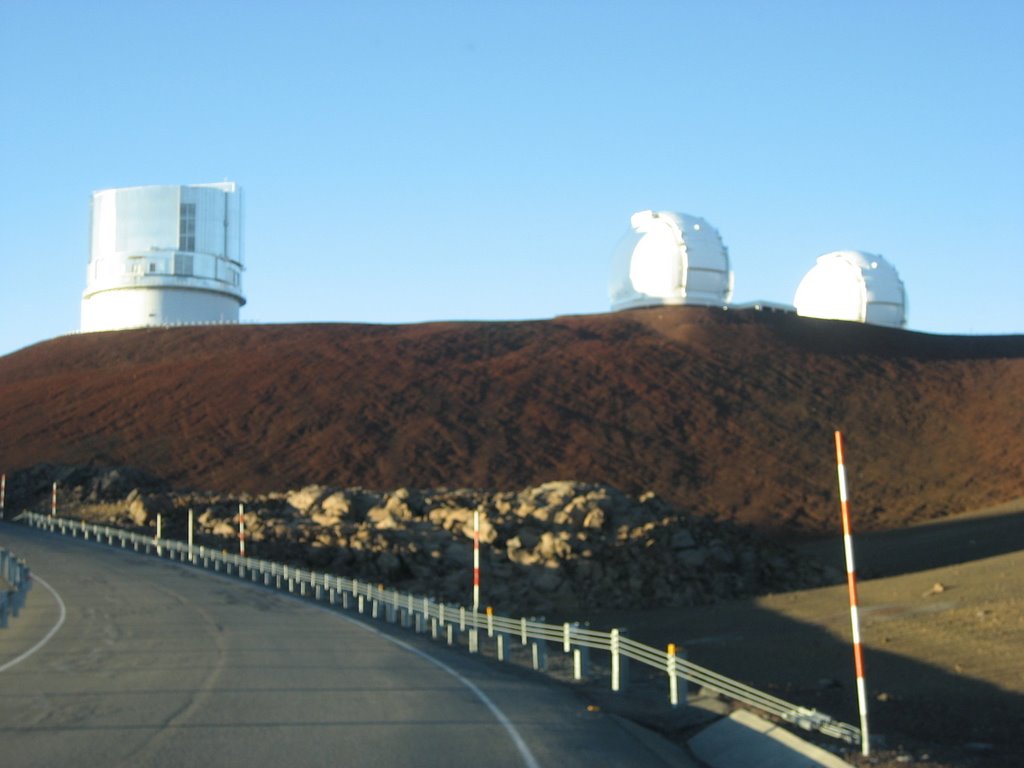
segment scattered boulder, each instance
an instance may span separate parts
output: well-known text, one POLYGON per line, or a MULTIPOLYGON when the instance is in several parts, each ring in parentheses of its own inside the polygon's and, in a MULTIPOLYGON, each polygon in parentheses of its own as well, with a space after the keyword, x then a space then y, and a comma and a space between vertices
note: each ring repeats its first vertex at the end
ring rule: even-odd
POLYGON ((131 518, 135 525, 142 526, 151 524, 155 526, 157 515, 169 515, 174 509, 173 500, 164 494, 151 494, 143 495, 135 492, 133 499, 129 504, 128 511, 131 518))
MULTIPOLYGON (((792 550, 755 536, 751 531, 677 509, 649 492, 635 498, 609 486, 557 480, 517 491, 486 492, 469 489, 397 489, 388 493, 307 485, 297 490, 257 496, 166 492, 149 477, 135 486, 127 481, 138 476, 118 468, 91 471, 63 469, 60 476, 78 484, 60 514, 115 524, 154 528, 157 513, 176 521, 189 508, 196 510, 196 536, 201 542, 227 549, 237 546, 237 505, 244 501, 249 554, 359 578, 381 581, 407 591, 464 603, 472 583, 473 512, 479 510, 483 600, 502 613, 529 615, 603 608, 688 605, 834 582, 837 575, 798 557, 792 550)), ((18 481, 40 512, 48 501, 50 481, 44 469, 18 481)), ((183 525, 165 526, 165 535, 176 535, 183 525)))
POLYGON ((296 491, 287 492, 286 496, 287 502, 300 513, 309 514, 313 511, 314 506, 327 494, 327 490, 323 486, 315 485, 311 485, 296 491))

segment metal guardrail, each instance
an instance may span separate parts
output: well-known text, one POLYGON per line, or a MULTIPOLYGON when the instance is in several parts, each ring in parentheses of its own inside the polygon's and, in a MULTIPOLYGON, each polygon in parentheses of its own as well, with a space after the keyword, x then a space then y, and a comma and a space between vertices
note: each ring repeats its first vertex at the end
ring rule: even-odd
POLYGON ((7 550, 0 548, 0 583, 0 608, 0 629, 7 628, 9 621, 9 617, 17 617, 31 587, 31 572, 27 565, 7 550))
POLYGON ((574 679, 581 680, 588 674, 592 649, 609 654, 611 691, 622 691, 628 678, 628 665, 631 660, 666 674, 670 704, 678 705, 678 680, 683 680, 802 728, 853 744, 860 744, 861 730, 817 710, 797 705, 707 669, 675 654, 672 646, 665 652, 635 641, 616 628, 607 633, 571 624, 553 625, 531 618, 511 618, 475 612, 461 605, 439 602, 431 598, 392 590, 363 581, 299 568, 271 561, 227 553, 217 549, 171 539, 160 539, 115 528, 25 511, 15 518, 41 529, 164 557, 240 578, 365 614, 410 628, 452 645, 464 635, 469 652, 479 652, 482 633, 494 642, 498 661, 508 660, 515 641, 528 648, 534 669, 546 669, 548 643, 560 645, 564 653, 571 654, 574 679))

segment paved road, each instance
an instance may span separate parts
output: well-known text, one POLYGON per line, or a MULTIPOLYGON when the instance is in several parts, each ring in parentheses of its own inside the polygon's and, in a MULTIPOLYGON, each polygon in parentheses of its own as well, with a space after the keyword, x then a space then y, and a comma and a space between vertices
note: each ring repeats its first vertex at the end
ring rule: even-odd
POLYGON ((372 626, 316 605, 166 561, 0 523, 0 543, 27 560, 38 578, 22 615, 0 634, 0 764, 7 766, 445 766, 648 766, 664 764, 650 744, 611 716, 590 712, 571 691, 430 643, 407 632, 396 636, 404 646, 388 640, 372 626), (37 646, 59 623, 63 612, 67 617, 46 643, 37 646))

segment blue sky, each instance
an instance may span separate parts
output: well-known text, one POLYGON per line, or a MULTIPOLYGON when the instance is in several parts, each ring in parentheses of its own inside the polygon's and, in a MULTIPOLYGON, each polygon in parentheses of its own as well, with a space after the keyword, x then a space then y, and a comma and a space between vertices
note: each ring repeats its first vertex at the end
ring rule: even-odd
POLYGON ((608 260, 633 211, 651 208, 700 215, 719 228, 736 274, 734 301, 791 301, 798 282, 824 252, 849 248, 881 253, 897 268, 908 290, 910 329, 936 333, 1023 333, 1024 310, 1024 4, 1015 0, 699 2, 430 2, 60 2, 56 0, 0 0, 0 354, 76 329, 88 255, 90 193, 108 187, 235 180, 245 189, 245 320, 263 322, 329 321, 403 323, 448 319, 522 319, 607 311, 608 260))

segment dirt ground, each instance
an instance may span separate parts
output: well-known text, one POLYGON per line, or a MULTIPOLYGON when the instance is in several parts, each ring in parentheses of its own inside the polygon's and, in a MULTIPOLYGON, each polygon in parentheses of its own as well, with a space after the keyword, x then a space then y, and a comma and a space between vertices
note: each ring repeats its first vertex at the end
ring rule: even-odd
MULTIPOLYGON (((843 570, 841 545, 831 537, 838 530, 833 431, 843 430, 854 510, 872 730, 888 744, 877 765, 1024 766, 1023 732, 1024 504, 966 517, 963 512, 1021 497, 1024 487, 1024 336, 941 336, 766 312, 679 307, 507 323, 441 323, 401 326, 337 324, 185 327, 77 335, 55 339, 0 357, 0 470, 8 473, 42 463, 138 467, 180 488, 260 493, 310 485, 375 488, 519 488, 554 480, 608 483, 636 496, 650 490, 688 513, 731 521, 803 547, 843 570)), ((634 637, 653 644, 679 643, 696 662, 855 724, 856 717, 846 589, 843 585, 703 608, 592 615, 591 624, 627 627, 634 637)))
MULTIPOLYGON (((880 766, 915 764, 976 767, 1024 765, 1024 499, 990 510, 896 532, 855 537, 855 557, 865 576, 858 581, 871 732, 882 739, 871 758, 862 759, 858 753, 844 755, 851 761, 880 766)), ((815 707, 845 722, 859 725, 846 584, 707 607, 673 609, 669 619, 661 612, 608 612, 590 617, 595 628, 626 627, 632 636, 659 647, 673 641, 685 649, 690 660, 798 704, 815 707)), ((806 544, 807 552, 841 565, 844 556, 841 539, 806 544)))
POLYGON ((342 487, 512 489, 558 480, 607 483, 635 496, 650 490, 685 511, 733 521, 784 537, 829 535, 835 528, 834 429, 844 430, 851 483, 858 497, 860 530, 883 530, 1004 501, 1024 488, 1024 336, 943 336, 749 310, 667 307, 529 322, 380 325, 247 325, 143 329, 62 337, 0 357, 0 472, 46 463, 137 467, 180 487, 258 494, 317 483, 342 487))

